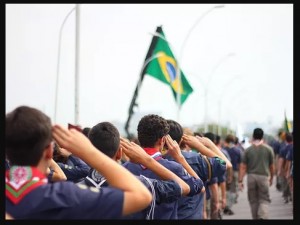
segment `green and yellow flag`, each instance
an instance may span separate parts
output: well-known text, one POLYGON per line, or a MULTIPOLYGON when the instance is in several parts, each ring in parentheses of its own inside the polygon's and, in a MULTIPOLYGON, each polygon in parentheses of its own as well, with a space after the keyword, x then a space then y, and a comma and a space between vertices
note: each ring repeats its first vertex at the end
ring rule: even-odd
POLYGON ((185 102, 187 98, 193 91, 193 89, 186 78, 183 72, 180 70, 180 78, 179 80, 178 64, 173 54, 162 30, 161 26, 156 28, 156 32, 157 36, 154 36, 155 40, 155 45, 151 46, 152 50, 150 56, 146 58, 145 62, 146 66, 144 70, 144 74, 149 75, 161 81, 170 86, 176 101, 177 101, 177 95, 179 91, 180 97, 180 106, 185 102))
POLYGON ((290 133, 291 129, 291 125, 286 116, 286 112, 283 114, 285 114, 284 117, 285 115, 284 122, 284 129, 285 131, 290 133))
POLYGON ((142 69, 140 73, 140 78, 137 84, 129 107, 127 120, 125 124, 125 130, 129 139, 133 135, 129 132, 130 122, 131 118, 134 112, 133 107, 137 106, 136 101, 139 91, 140 87, 145 75, 151 76, 161 81, 170 86, 177 104, 178 102, 177 97, 177 93, 181 94, 180 95, 180 101, 178 107, 180 108, 187 98, 193 91, 193 90, 182 71, 177 72, 178 68, 178 63, 176 61, 163 32, 161 26, 157 26, 156 33, 153 37, 150 46, 146 55, 142 69), (176 74, 180 74, 180 80, 178 75, 176 74))

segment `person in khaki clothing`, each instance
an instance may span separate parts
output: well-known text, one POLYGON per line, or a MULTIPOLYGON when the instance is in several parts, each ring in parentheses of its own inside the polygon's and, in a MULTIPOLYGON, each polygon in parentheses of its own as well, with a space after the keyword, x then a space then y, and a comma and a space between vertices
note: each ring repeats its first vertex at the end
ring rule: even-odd
POLYGON ((245 150, 239 170, 239 188, 242 192, 244 186, 243 185, 243 179, 246 173, 247 173, 248 200, 250 204, 252 216, 253 219, 268 219, 269 215, 268 206, 271 201, 269 191, 269 186, 271 186, 273 181, 274 167, 274 154, 272 148, 268 145, 264 144, 263 139, 264 131, 260 128, 255 128, 253 132, 253 136, 252 145, 245 150))

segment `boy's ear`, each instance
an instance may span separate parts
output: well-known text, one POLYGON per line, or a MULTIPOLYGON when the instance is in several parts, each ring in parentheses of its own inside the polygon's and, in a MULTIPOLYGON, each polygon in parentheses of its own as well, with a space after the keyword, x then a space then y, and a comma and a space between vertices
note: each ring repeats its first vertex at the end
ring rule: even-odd
POLYGON ((122 149, 120 145, 119 148, 117 152, 116 153, 116 160, 121 160, 122 156, 122 149))
POLYGON ((163 137, 158 139, 156 143, 160 146, 162 146, 165 142, 165 136, 163 136, 163 137))
POLYGON ((187 147, 184 141, 183 142, 183 138, 182 137, 178 144, 180 148, 186 148, 187 147))

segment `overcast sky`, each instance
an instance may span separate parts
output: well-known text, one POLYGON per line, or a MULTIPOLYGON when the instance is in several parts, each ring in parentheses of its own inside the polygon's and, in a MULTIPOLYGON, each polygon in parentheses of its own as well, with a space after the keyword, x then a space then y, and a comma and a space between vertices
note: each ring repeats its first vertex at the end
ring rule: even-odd
MULTIPOLYGON (((223 8, 213 8, 219 4, 80 4, 80 11, 79 114, 79 124, 83 126, 92 126, 101 121, 119 122, 125 123, 128 116, 128 110, 152 37, 150 33, 154 33, 157 26, 161 25, 172 50, 194 91, 183 105, 179 114, 170 87, 150 76, 145 76, 137 101, 138 105, 137 114, 141 115, 155 112, 168 119, 178 120, 182 125, 187 126, 203 123, 207 111, 207 121, 216 122, 220 120, 222 124, 242 125, 248 122, 267 123, 273 126, 280 126, 283 121, 285 109, 289 120, 293 120, 293 4, 225 4, 223 8), (207 107, 205 110, 205 93, 207 93, 207 107)), ((6 113, 21 105, 27 105, 39 108, 54 120, 56 84, 58 56, 59 31, 64 19, 76 4, 6 4, 6 113)), ((75 14, 74 10, 67 19, 62 31, 58 87, 58 98, 56 122, 64 125, 75 122, 75 14)))

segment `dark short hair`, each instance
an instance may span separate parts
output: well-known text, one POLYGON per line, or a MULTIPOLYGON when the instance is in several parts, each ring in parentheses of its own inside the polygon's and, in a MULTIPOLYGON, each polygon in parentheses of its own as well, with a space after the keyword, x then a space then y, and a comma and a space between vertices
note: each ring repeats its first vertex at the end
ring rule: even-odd
POLYGON ((236 135, 235 138, 234 144, 235 142, 235 144, 239 144, 239 139, 236 135))
POLYGON ((216 137, 215 141, 216 139, 215 144, 218 145, 219 144, 221 140, 221 136, 220 135, 216 135, 216 137))
POLYGON ((194 136, 196 136, 203 137, 204 135, 202 133, 198 132, 194 132, 194 136))
POLYGON ((174 140, 179 144, 183 135, 183 129, 181 125, 177 122, 173 120, 169 120, 171 119, 167 120, 168 123, 170 127, 169 133, 168 133, 171 137, 174 140))
POLYGON ((51 143, 52 139, 52 129, 51 120, 48 116, 38 109, 26 106, 19 106, 11 112, 6 115, 5 128, 5 147, 6 155, 11 165, 30 166, 37 166, 41 158, 46 147, 51 143))
POLYGON ((139 122, 137 129, 138 133, 138 139, 142 147, 154 147, 155 143, 161 138, 166 135, 167 135, 170 129, 169 125, 166 120, 162 117, 154 114, 150 114, 143 117, 142 118, 139 122))
POLYGON ((292 134, 288 132, 287 134, 286 132, 286 142, 290 143, 291 142, 293 141, 293 135, 292 134))
POLYGON ((264 134, 263 130, 260 128, 255 128, 253 131, 253 139, 256 140, 261 140, 263 138, 264 134))
POLYGON ((89 131, 92 129, 90 127, 86 127, 82 129, 82 133, 87 137, 88 137, 89 131))
POLYGON ((99 123, 90 129, 88 137, 89 139, 96 148, 111 158, 115 155, 119 147, 120 143, 120 135, 118 130, 112 123, 108 122, 103 122, 99 123))
POLYGON ((206 137, 210 139, 214 144, 216 140, 216 138, 215 134, 211 132, 206 132, 208 133, 204 133, 204 137, 206 137))

